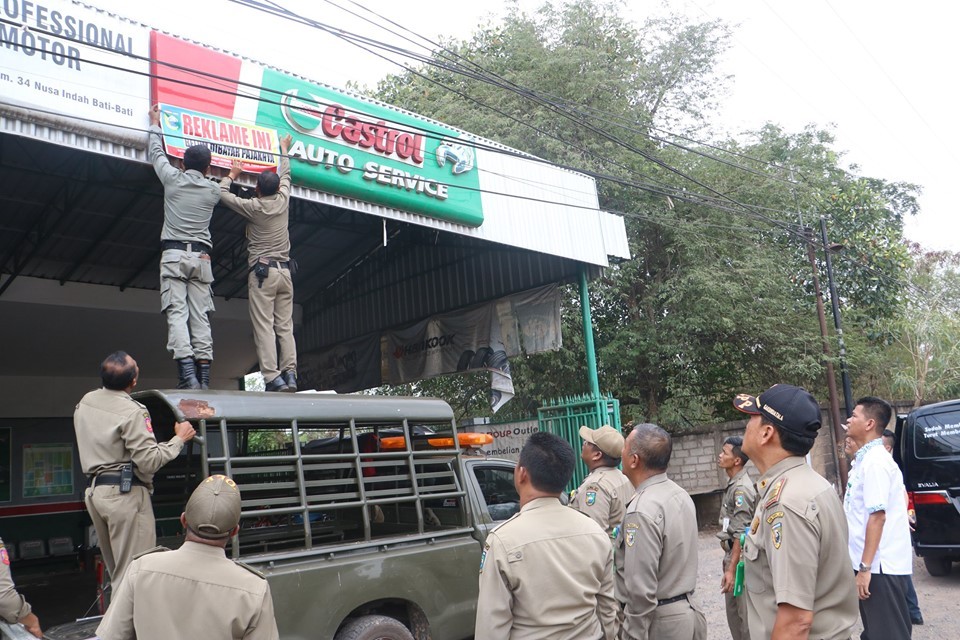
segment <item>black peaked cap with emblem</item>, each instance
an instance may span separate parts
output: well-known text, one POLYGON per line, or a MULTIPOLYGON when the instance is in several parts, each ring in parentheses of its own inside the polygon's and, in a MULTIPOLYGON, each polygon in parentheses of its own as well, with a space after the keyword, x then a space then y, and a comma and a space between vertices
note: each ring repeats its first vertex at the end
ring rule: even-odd
POLYGON ((786 384, 777 384, 755 397, 749 394, 738 394, 733 401, 734 407, 745 414, 760 415, 779 427, 800 435, 815 436, 821 425, 821 413, 819 405, 813 395, 803 388, 786 384))

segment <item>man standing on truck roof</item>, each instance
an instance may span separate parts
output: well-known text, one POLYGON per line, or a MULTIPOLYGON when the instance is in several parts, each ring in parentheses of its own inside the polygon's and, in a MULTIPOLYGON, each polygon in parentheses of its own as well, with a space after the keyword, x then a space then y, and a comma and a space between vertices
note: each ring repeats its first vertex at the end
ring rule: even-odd
POLYGON ((572 476, 575 458, 571 446, 556 435, 539 431, 531 435, 522 450, 514 475, 514 483, 520 497, 521 511, 488 534, 481 560, 475 632, 475 640, 541 639, 546 640, 613 640, 616 636, 616 603, 613 592, 613 550, 608 536, 594 521, 564 506, 559 499, 572 476))
POLYGON ((706 622, 704 616, 691 600, 696 587, 698 561, 697 524, 694 504, 687 492, 666 477, 666 471, 672 452, 671 435, 655 424, 639 424, 632 429, 625 442, 623 471, 637 490, 627 507, 616 555, 617 579, 617 593, 625 595, 624 622, 620 638, 624 640, 706 640, 706 622))
POLYGON ((749 527, 757 503, 755 485, 744 467, 749 460, 748 456, 742 452, 742 436, 730 436, 725 439, 718 457, 718 466, 728 475, 728 481, 722 501, 719 517, 720 530, 717 534, 724 552, 722 567, 721 591, 724 597, 727 621, 733 640, 749 640, 749 631, 747 623, 746 598, 741 595, 734 598, 735 575, 741 554, 741 537, 749 527))
POLYGON ((294 294, 292 279, 296 264, 290 259, 289 218, 289 196, 291 184, 290 164, 287 154, 292 138, 289 134, 281 139, 278 172, 266 171, 260 173, 257 180, 256 197, 247 199, 238 197, 230 192, 231 184, 242 174, 242 163, 235 159, 228 176, 220 182, 220 202, 247 220, 246 233, 248 245, 248 290, 249 310, 260 367, 267 391, 297 392, 297 358, 292 319, 294 294))
POLYGON ((215 475, 205 479, 193 492, 179 520, 186 531, 184 544, 176 552, 158 546, 131 562, 126 578, 114 597, 97 631, 100 640, 168 640, 176 638, 230 638, 234 640, 275 640, 279 637, 269 585, 263 575, 247 566, 227 558, 224 550, 228 541, 238 533, 241 510, 240 492, 233 480, 223 475, 215 475))
POLYGON ((0 618, 11 624, 19 622, 33 635, 39 638, 44 636, 37 616, 33 613, 30 605, 23 596, 16 591, 10 570, 10 558, 1 538, 0 541, 0 618))
POLYGON ((912 632, 912 622, 906 598, 912 571, 912 552, 902 474, 891 456, 883 447, 882 435, 892 416, 892 407, 885 401, 876 397, 860 398, 845 425, 848 435, 859 447, 853 459, 844 500, 844 508, 849 530, 849 559, 856 578, 860 615, 864 628, 863 636, 875 640, 909 638, 912 632))
POLYGON ((161 309, 166 315, 168 326, 168 349, 178 364, 179 389, 206 389, 209 384, 213 350, 212 333, 208 314, 214 311, 212 284, 214 280, 211 261, 212 242, 209 227, 214 208, 220 199, 220 188, 205 177, 211 161, 210 149, 202 145, 190 146, 184 153, 182 171, 172 166, 162 148, 159 105, 155 105, 149 112, 148 156, 164 188, 164 219, 161 235, 160 281, 161 309))
POLYGON ((581 457, 589 472, 580 486, 571 497, 570 506, 594 520, 615 540, 623 520, 625 506, 633 494, 634 489, 630 482, 619 470, 624 442, 623 436, 615 429, 608 425, 604 425, 595 430, 585 426, 580 426, 579 433, 582 440, 581 457))
POLYGON ((840 502, 833 487, 806 463, 805 457, 814 444, 821 422, 820 408, 814 397, 803 388, 779 383, 757 396, 741 393, 732 400, 735 408, 751 416, 746 425, 742 448, 762 474, 757 484, 758 505, 742 550, 745 561, 745 585, 742 597, 747 597, 750 637, 756 640, 771 638, 775 632, 785 637, 849 640, 857 619, 856 590, 846 551, 847 526, 840 502))
POLYGON ((108 356, 101 365, 102 388, 86 394, 76 406, 74 422, 81 465, 91 484, 85 493, 85 503, 96 531, 104 561, 115 589, 120 582, 126 568, 135 555, 156 545, 156 527, 151 501, 153 477, 157 470, 175 458, 196 433, 189 421, 174 424, 175 435, 166 443, 158 443, 154 434, 150 415, 145 406, 133 400, 129 394, 137 384, 139 372, 136 361, 122 350, 108 356))

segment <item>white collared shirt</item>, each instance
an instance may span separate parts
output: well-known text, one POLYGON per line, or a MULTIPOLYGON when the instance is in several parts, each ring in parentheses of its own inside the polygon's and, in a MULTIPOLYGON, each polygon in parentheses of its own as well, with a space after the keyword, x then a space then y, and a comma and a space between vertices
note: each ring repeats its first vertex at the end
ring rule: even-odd
POLYGON ((902 475, 891 455, 884 448, 880 437, 865 444, 856 454, 849 477, 844 502, 844 509, 847 519, 849 532, 848 549, 852 566, 855 572, 861 563, 864 547, 867 521, 870 514, 884 510, 886 517, 881 539, 877 552, 871 564, 871 574, 912 575, 913 558, 902 475))

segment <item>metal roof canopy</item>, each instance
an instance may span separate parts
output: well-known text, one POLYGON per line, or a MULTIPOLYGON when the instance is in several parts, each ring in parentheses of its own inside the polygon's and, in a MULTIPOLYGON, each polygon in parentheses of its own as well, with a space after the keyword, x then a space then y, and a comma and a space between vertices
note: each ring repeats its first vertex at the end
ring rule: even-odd
MULTIPOLYGON (((16 399, 41 393, 34 389, 54 376, 84 380, 65 385, 69 390, 97 387, 97 366, 104 355, 120 347, 136 356, 142 372, 141 386, 168 387, 175 372, 164 348, 166 337, 158 300, 144 302, 144 295, 159 289, 158 259, 163 199, 162 188, 141 150, 0 116, 0 326, 0 351, 8 356, 0 382, 16 399), (78 286, 113 292, 111 303, 86 305, 78 286), (59 299, 74 285, 71 302, 59 299), (42 296, 32 294, 48 281, 42 296), (140 296, 140 309, 131 301, 140 296)), ((303 320, 296 329, 300 355, 353 337, 397 327, 434 315, 551 283, 574 281, 583 261, 497 243, 451 229, 449 223, 423 224, 403 220, 418 217, 380 207, 296 188, 291 203, 290 232, 293 255, 301 265, 294 289, 303 320)), ((214 315, 215 386, 221 388, 257 367, 245 307, 247 275, 244 220, 219 205, 211 223, 217 311, 214 315)), ((34 408, 15 409, 5 415, 63 415, 71 410, 77 396, 58 401, 61 407, 51 412, 34 408)), ((600 265, 590 265, 591 276, 599 272, 600 265)))

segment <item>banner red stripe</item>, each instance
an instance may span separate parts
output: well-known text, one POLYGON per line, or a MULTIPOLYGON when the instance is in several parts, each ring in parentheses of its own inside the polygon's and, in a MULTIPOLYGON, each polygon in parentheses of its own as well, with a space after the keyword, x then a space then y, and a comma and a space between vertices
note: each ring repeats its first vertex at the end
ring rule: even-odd
POLYGON ((233 117, 242 61, 238 58, 212 50, 154 31, 150 35, 151 47, 151 99, 153 104, 160 103, 173 104, 181 108, 229 119, 233 117), (227 79, 219 80, 190 70, 196 69, 227 79), (202 87, 210 87, 217 90, 206 89, 202 87))

